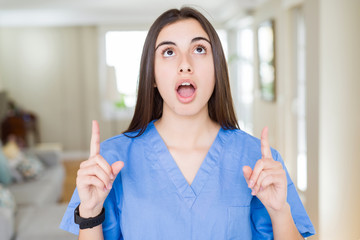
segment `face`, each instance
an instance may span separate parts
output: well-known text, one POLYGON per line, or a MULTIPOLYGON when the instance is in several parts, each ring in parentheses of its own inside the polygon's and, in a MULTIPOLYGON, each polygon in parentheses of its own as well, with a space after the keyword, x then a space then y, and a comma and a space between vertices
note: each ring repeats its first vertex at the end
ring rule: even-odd
POLYGON ((215 78, 213 58, 210 41, 208 36, 201 26, 199 22, 194 19, 186 19, 171 24, 164 27, 160 32, 156 42, 155 61, 155 82, 163 101, 163 116, 170 114, 174 114, 184 116, 193 116, 199 114, 206 114, 208 117, 208 111, 207 104, 213 92, 215 84, 215 78))

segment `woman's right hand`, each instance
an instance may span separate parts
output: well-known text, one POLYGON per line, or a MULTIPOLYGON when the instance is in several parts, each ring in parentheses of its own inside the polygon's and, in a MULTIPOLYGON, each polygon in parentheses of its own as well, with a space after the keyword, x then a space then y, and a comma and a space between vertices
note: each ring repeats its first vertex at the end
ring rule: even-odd
POLYGON ((81 163, 80 168, 77 173, 76 183, 81 203, 79 209, 81 217, 88 218, 97 216, 101 211, 103 207, 103 204, 112 187, 112 185, 116 177, 125 164, 121 161, 117 161, 110 166, 106 160, 100 155, 100 132, 98 123, 94 120, 92 123, 92 133, 90 147, 90 154, 89 159, 81 163))

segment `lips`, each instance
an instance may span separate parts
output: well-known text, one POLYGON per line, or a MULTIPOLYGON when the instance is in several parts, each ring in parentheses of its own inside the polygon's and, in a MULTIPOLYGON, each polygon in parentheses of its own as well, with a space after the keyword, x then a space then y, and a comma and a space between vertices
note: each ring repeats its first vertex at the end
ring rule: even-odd
POLYGON ((182 80, 177 83, 175 89, 177 93, 177 96, 180 102, 184 103, 188 103, 192 101, 194 99, 196 91, 196 86, 194 82, 190 80, 186 79, 187 80, 182 80))

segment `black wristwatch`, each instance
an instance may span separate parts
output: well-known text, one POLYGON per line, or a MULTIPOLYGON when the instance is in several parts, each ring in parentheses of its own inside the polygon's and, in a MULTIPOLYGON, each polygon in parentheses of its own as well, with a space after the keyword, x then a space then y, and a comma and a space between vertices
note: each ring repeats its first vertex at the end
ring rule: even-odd
POLYGON ((78 223, 81 230, 82 229, 92 228, 99 225, 103 223, 105 219, 105 209, 103 206, 101 213, 97 216, 96 217, 84 218, 80 217, 79 209, 80 203, 74 211, 74 221, 77 225, 78 223))

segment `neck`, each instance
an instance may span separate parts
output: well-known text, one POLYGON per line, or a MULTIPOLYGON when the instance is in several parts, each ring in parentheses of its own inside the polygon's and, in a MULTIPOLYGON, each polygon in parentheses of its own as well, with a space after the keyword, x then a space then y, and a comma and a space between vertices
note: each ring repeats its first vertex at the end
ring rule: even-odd
POLYGON ((202 145, 204 143, 215 134, 219 131, 220 127, 218 123, 212 121, 206 111, 206 114, 202 114, 195 116, 175 116, 163 115, 162 118, 155 122, 155 125, 159 133, 165 142, 169 146, 181 146, 190 148, 202 145))

